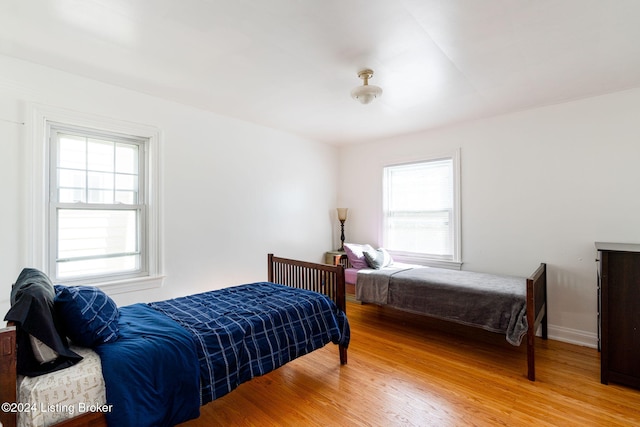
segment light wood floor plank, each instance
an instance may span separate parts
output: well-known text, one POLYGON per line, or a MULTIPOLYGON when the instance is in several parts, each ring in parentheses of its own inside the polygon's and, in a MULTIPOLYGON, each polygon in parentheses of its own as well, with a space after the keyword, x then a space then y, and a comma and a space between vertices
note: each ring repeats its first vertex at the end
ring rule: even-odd
POLYGON ((640 426, 640 391, 613 384, 603 386, 599 380, 599 355, 597 350, 554 341, 536 340, 536 382, 527 381, 525 347, 512 347, 500 335, 374 306, 349 303, 347 310, 352 332, 348 366, 340 366, 337 347, 332 344, 292 362, 269 374, 246 383, 226 396, 202 407, 200 419, 185 423, 182 427, 217 426, 345 426, 640 426))

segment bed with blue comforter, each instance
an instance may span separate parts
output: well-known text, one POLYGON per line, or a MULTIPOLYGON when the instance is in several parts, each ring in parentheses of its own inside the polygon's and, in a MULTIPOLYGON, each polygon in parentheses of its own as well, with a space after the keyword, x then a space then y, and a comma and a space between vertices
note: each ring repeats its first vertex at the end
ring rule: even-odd
MULTIPOLYGON (((350 333, 346 310, 344 270, 340 267, 281 258, 268 254, 268 281, 238 286, 157 302, 120 307, 102 290, 94 286, 54 286, 44 272, 27 269, 12 288, 12 308, 5 317, 17 326, 0 331, 0 339, 8 349, 20 341, 21 347, 0 354, 0 365, 7 367, 8 383, 18 382, 17 375, 45 375, 61 369, 72 369, 83 357, 66 358, 64 351, 69 341, 80 347, 92 348, 99 355, 106 392, 106 402, 84 402, 94 409, 64 411, 67 426, 108 425, 114 427, 172 426, 199 416, 201 406, 230 392, 244 382, 273 370, 330 342, 338 345, 341 364, 346 364, 350 333), (48 355, 46 346, 56 345, 47 338, 51 335, 59 341, 60 351, 48 355), (30 339, 30 334, 38 334, 43 327, 28 329, 29 325, 42 323, 46 321, 46 333, 30 339), (36 359, 40 370, 34 374, 29 369, 36 359)), ((0 402, 15 402, 16 398, 10 387, 1 387, 0 402)), ((19 418, 13 412, 3 417, 3 423, 14 425, 19 418)), ((64 393, 84 393, 71 388, 64 393)), ((48 404, 52 402, 33 402, 34 406, 48 404)))
POLYGON ((198 416, 200 405, 223 396, 250 379, 267 373, 298 357, 324 346, 330 342, 348 347, 350 335, 349 325, 345 313, 328 297, 319 293, 267 282, 232 287, 149 304, 139 304, 120 308, 119 324, 120 336, 117 341, 95 347, 101 358, 107 393, 107 402, 113 408, 105 415, 110 426, 170 426, 198 416))

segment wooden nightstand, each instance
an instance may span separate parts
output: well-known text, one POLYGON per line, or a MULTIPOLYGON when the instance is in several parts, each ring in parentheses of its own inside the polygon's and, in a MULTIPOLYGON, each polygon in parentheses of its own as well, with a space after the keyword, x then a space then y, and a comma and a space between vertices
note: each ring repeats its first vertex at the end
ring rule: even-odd
MULTIPOLYGON (((332 265, 342 265, 346 269, 351 267, 349 261, 345 252, 337 250, 335 251, 329 251, 325 253, 325 263, 332 265)), ((346 292, 348 300, 355 301, 355 284, 351 283, 346 283, 346 292)))
POLYGON ((346 252, 344 251, 334 250, 336 251, 327 251, 325 254, 325 263, 328 264, 333 265, 337 265, 339 264, 342 257, 343 256, 347 257, 346 256, 346 252))

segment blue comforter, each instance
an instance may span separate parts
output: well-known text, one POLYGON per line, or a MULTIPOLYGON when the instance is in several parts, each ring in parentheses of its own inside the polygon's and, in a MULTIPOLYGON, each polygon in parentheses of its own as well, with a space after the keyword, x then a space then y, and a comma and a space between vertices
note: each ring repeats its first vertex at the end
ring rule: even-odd
POLYGON ((94 349, 100 356, 106 385, 107 403, 113 407, 106 414, 108 425, 121 427, 162 426, 171 426, 199 416, 200 400, 199 367, 194 340, 191 334, 174 321, 143 303, 119 308, 119 337, 117 341, 98 346, 94 349))
POLYGON ((271 283, 262 282, 248 285, 243 285, 155 303, 148 304, 177 322, 193 334, 196 344, 202 382, 202 404, 225 395, 242 383, 256 376, 265 374, 300 356, 319 348, 330 342, 347 346, 350 338, 349 325, 345 314, 326 296, 318 293, 271 283))
POLYGON ((255 283, 149 304, 137 304, 119 308, 119 340, 94 348, 101 358, 107 393, 107 403, 113 407, 106 415, 109 426, 120 427, 171 426, 199 416, 199 406, 224 395, 242 383, 256 376, 265 374, 300 356, 319 348, 330 342, 348 346, 350 336, 349 325, 345 314, 325 295, 313 292, 270 283, 255 283))

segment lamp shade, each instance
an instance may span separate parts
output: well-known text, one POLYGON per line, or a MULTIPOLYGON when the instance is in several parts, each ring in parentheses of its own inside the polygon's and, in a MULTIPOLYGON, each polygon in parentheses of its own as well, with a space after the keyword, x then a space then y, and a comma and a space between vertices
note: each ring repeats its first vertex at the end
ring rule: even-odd
POLYGON ((346 221, 348 208, 337 208, 338 218, 341 221, 346 221))
POLYGON ((370 85, 366 85, 358 86, 351 91, 351 97, 356 100, 362 104, 368 104, 374 100, 382 95, 382 89, 379 87, 374 85, 370 85))
POLYGON ((362 104, 368 104, 377 98, 381 96, 383 91, 380 87, 373 85, 369 85, 368 81, 373 75, 373 70, 369 69, 365 69, 358 72, 358 77, 363 80, 363 85, 355 88, 351 91, 351 97, 356 100, 362 104))

